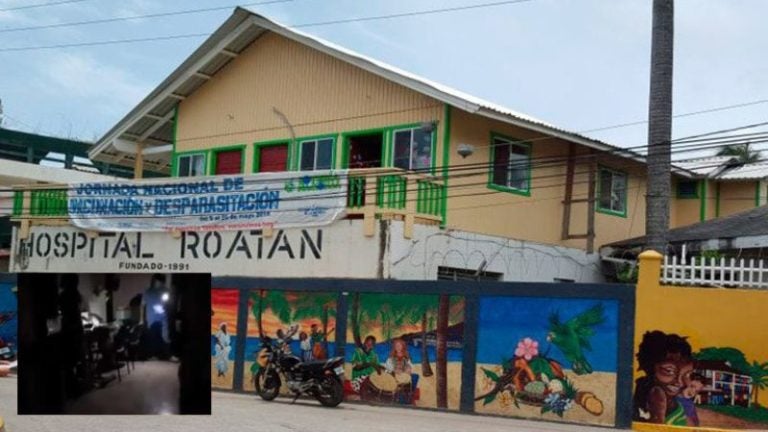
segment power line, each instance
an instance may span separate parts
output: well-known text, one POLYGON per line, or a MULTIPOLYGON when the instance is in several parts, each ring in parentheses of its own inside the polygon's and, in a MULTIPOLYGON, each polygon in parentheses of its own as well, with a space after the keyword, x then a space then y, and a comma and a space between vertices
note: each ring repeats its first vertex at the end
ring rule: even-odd
MULTIPOLYGON (((504 5, 536 1, 534 0, 507 0, 497 2, 477 4, 473 5, 417 11, 401 13, 354 18, 339 20, 319 22, 313 22, 291 25, 286 26, 289 28, 296 28, 320 26, 357 22, 389 19, 443 13, 500 6, 504 5)), ((181 39, 199 37, 209 36, 213 33, 193 33, 191 34, 172 35, 127 39, 121 39, 63 44, 0 48, 0 52, 14 52, 69 48, 74 47, 95 46, 115 44, 121 44, 181 39)))
POLYGON ((28 5, 17 6, 4 8, 0 9, 0 12, 14 11, 19 10, 38 8, 54 6, 68 4, 84 2, 89 0, 63 0, 61 1, 56 1, 45 3, 40 3, 28 5))
POLYGON ((236 4, 214 7, 163 12, 149 14, 124 16, 100 19, 71 22, 19 27, 0 29, 0 33, 18 32, 36 30, 61 28, 100 24, 134 20, 137 19, 149 19, 162 17, 203 13, 231 9, 240 6, 247 7, 292 2, 296 0, 268 0, 264 1, 244 4, 236 4))

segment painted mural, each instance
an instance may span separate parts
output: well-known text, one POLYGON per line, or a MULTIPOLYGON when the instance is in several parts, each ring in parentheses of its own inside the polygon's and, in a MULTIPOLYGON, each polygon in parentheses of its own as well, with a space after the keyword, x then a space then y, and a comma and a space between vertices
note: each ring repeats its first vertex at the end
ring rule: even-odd
MULTIPOLYGON (((306 361, 326 359, 335 355, 336 348, 335 339, 337 293, 325 292, 305 292, 270 290, 250 290, 249 297, 248 332, 246 341, 244 390, 254 391, 254 378, 260 367, 256 360, 261 348, 260 335, 265 335, 271 338, 287 338, 291 341, 286 347, 290 352, 306 361)), ((282 393, 288 393, 285 388, 282 393)))
POLYGON ((633 408, 635 421, 676 426, 724 427, 758 429, 768 428, 768 410, 760 405, 760 391, 768 389, 768 361, 764 359, 748 359, 741 350, 731 347, 705 347, 695 351, 686 336, 655 330, 644 333, 638 348, 636 357, 642 375, 635 381, 633 408))
POLYGON ((17 329, 18 325, 17 314, 17 301, 16 294, 13 292, 14 286, 10 284, 0 283, 0 359, 4 356, 10 356, 13 351, 15 351, 17 343, 17 329))
POLYGON ((477 358, 476 411, 482 413, 596 424, 614 425, 615 416, 618 327, 618 302, 610 300, 568 299, 525 297, 481 297, 477 358))
POLYGON ((233 389, 235 349, 237 322, 237 313, 239 297, 239 290, 221 289, 213 289, 211 293, 211 306, 212 310, 211 325, 211 353, 213 365, 212 370, 212 387, 227 389, 233 389))
POLYGON ((458 409, 460 400, 464 323, 464 302, 462 297, 443 295, 423 295, 354 293, 349 296, 349 312, 346 354, 346 378, 345 389, 348 399, 378 403, 408 405, 421 407, 458 409))

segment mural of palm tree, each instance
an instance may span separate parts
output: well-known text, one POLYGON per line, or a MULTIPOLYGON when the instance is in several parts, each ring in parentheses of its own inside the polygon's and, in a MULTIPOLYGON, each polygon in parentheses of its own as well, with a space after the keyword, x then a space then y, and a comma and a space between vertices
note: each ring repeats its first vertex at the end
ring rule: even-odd
POLYGON ((768 362, 760 363, 754 360, 749 370, 749 374, 752 380, 752 395, 754 399, 753 408, 759 408, 759 390, 765 390, 768 386, 768 362))
POLYGON ((252 311, 256 320, 258 332, 260 337, 264 337, 263 322, 263 314, 265 310, 270 309, 283 322, 289 322, 291 319, 291 308, 289 303, 285 297, 285 293, 281 291, 259 289, 251 292, 251 299, 253 302, 252 311))
POLYGON ((747 164, 756 162, 761 159, 761 152, 752 150, 749 142, 742 144, 737 144, 725 146, 718 151, 717 156, 732 156, 736 158, 740 164, 747 164))

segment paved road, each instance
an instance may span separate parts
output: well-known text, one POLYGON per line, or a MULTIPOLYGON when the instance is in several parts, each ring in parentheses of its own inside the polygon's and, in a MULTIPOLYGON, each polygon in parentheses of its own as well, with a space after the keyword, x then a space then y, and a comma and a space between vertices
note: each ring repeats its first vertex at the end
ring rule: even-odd
POLYGON ((213 392, 213 416, 16 416, 16 378, 2 378, 0 382, 0 414, 5 418, 7 432, 72 432, 95 431, 122 432, 146 430, 168 432, 197 431, 236 432, 245 431, 294 432, 377 432, 382 431, 437 432, 469 431, 488 432, 557 432, 561 431, 578 432, 606 432, 604 428, 577 427, 550 423, 517 421, 506 419, 432 412, 421 410, 373 407, 364 405, 346 404, 337 409, 325 409, 309 401, 292 405, 285 401, 266 403, 248 395, 213 392))

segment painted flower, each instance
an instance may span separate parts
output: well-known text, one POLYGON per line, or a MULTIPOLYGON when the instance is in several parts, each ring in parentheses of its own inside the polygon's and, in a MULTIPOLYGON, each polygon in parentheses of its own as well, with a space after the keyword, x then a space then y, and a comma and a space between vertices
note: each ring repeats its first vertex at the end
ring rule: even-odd
POLYGON ((508 391, 501 391, 498 396, 498 400, 500 405, 505 408, 511 405, 513 398, 510 392, 508 391))
POLYGON ((515 356, 523 358, 528 361, 534 357, 538 355, 538 342, 530 338, 525 338, 518 342, 515 352, 515 356))
POLYGON ((564 388, 562 381, 561 381, 557 379, 552 379, 548 384, 548 388, 551 393, 559 393, 563 392, 564 388))

